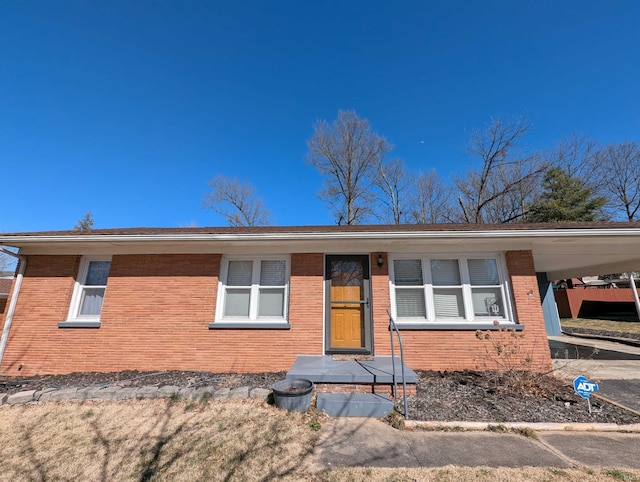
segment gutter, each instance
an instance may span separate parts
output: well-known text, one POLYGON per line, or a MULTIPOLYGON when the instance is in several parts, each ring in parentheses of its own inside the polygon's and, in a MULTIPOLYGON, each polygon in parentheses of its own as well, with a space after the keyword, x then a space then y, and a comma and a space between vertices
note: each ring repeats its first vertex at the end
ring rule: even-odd
POLYGON ((102 243, 159 242, 216 242, 264 241, 268 240, 275 241, 314 241, 368 239, 380 240, 445 239, 495 239, 558 238, 571 239, 577 237, 585 237, 589 238, 607 236, 624 237, 636 237, 640 235, 640 228, 602 228, 604 229, 528 230, 499 230, 476 231, 472 230, 458 231, 402 231, 398 232, 380 231, 328 232, 291 232, 236 234, 216 233, 194 234, 85 234, 23 235, 0 236, 0 242, 18 246, 34 245, 60 242, 69 243, 102 243))
POLYGON ((0 366, 1 366, 8 339, 13 317, 16 307, 26 266, 26 258, 10 251, 1 246, 0 247, 0 252, 18 259, 19 263, 18 271, 11 296, 11 300, 6 314, 4 326, 0 340, 0 366))

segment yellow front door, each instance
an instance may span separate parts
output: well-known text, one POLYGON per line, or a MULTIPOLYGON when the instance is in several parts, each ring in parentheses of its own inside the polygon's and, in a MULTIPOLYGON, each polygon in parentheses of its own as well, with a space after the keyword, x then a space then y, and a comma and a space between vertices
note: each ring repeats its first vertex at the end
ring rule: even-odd
POLYGON ((329 349, 337 349, 341 351, 352 349, 360 351, 366 347, 366 332, 365 325, 367 317, 368 301, 368 258, 364 256, 332 256, 327 259, 328 279, 330 283, 330 344, 329 349))
POLYGON ((331 291, 332 302, 331 307, 331 346, 339 348, 350 347, 354 347, 361 348, 363 345, 364 333, 364 314, 363 305, 355 300, 360 300, 362 288, 358 286, 332 286, 331 291))

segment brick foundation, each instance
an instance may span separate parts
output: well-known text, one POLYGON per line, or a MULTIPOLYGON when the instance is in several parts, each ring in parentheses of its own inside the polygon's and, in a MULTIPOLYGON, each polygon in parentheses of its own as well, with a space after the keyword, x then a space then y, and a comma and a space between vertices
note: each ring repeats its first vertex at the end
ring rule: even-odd
MULTIPOLYGON (((391 396, 393 395, 393 384, 344 384, 322 383, 317 383, 315 386, 317 392, 322 393, 375 393, 375 394, 391 396)), ((417 390, 416 384, 407 384, 407 395, 415 395, 417 390)), ((402 396, 403 392, 403 386, 400 382, 398 385, 398 396, 402 396)))

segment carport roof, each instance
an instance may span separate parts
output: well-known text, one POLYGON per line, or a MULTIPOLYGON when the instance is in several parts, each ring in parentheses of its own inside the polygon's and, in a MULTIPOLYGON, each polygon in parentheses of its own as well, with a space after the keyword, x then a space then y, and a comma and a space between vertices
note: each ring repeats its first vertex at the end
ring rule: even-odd
POLYGON ((220 227, 98 229, 86 231, 56 231, 0 234, 0 244, 20 248, 20 254, 161 254, 194 253, 252 254, 285 253, 356 253, 385 252, 401 254, 426 252, 442 255, 528 249, 533 252, 536 269, 554 279, 640 270, 640 223, 597 223, 547 224, 467 224, 312 226, 220 227))

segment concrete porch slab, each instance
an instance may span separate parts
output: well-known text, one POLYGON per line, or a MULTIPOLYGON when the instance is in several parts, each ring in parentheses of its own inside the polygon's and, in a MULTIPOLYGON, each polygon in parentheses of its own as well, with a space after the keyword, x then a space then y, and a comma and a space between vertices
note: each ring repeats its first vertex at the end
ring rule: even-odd
POLYGON ((316 405, 317 411, 326 413, 331 416, 338 417, 368 417, 379 418, 388 415, 394 408, 393 402, 387 397, 375 394, 353 393, 321 393, 317 395, 316 405))
MULTIPOLYGON (((358 361, 354 360, 344 361, 333 360, 331 356, 313 355, 299 355, 286 376, 287 379, 301 378, 313 381, 315 383, 377 383, 388 384, 393 383, 393 368, 395 364, 397 382, 402 383, 402 367, 399 357, 394 359, 393 364, 390 356, 377 356, 371 361, 358 361)), ((414 384, 418 382, 418 375, 405 364, 405 375, 407 383, 414 384)))

